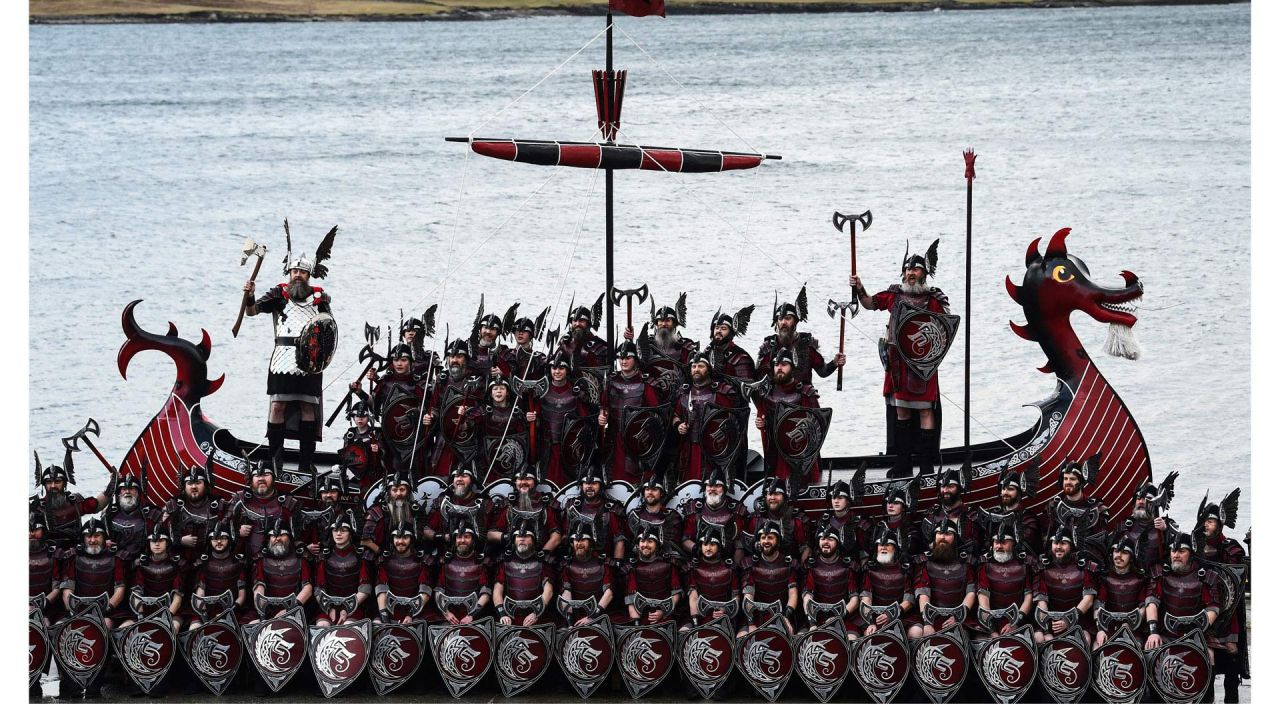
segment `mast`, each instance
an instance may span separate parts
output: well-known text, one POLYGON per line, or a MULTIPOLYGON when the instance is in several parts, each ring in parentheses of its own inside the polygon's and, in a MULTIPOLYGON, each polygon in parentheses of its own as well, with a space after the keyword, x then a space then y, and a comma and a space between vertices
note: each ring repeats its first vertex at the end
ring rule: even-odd
MULTIPOLYGON (((613 255, 614 227, 613 210, 614 170, 605 169, 605 196, 606 200, 605 221, 605 262, 606 334, 608 346, 609 367, 611 368, 616 339, 614 333, 614 304, 611 298, 611 292, 614 285, 613 255)), ((615 108, 614 87, 612 11, 611 6, 606 15, 606 57, 605 84, 606 100, 605 107, 610 109, 615 108)), ((617 125, 602 123, 602 133, 606 144, 613 145, 617 125)))

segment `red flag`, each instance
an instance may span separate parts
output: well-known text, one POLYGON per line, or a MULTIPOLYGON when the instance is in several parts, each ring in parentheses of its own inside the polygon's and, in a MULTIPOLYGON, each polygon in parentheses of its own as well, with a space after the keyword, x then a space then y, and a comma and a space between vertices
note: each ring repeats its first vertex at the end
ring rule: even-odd
POLYGON ((655 15, 665 17, 665 0, 609 0, 609 9, 612 11, 621 12, 636 17, 641 17, 655 15))

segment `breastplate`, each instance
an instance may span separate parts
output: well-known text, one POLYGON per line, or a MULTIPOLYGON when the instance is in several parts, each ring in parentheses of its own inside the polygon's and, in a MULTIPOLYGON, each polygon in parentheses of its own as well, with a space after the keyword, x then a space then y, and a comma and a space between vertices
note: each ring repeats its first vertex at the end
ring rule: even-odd
POLYGON ((1167 572, 1161 576, 1160 581, 1162 585, 1161 602, 1161 612, 1178 616, 1193 616, 1205 607, 1202 601, 1204 581, 1193 564, 1193 569, 1183 574, 1167 572))
POLYGON ((286 304, 283 310, 274 314, 274 327, 277 344, 274 346, 270 361, 270 373, 302 376, 306 374, 296 364, 296 350, 293 344, 280 344, 279 340, 288 340, 297 338, 308 323, 320 314, 319 307, 312 302, 311 295, 302 304, 286 298, 286 304))
POLYGON ((1133 611, 1146 596, 1148 583, 1146 578, 1137 574, 1132 570, 1124 575, 1118 575, 1109 572, 1101 578, 1101 582, 1106 589, 1107 599, 1104 607, 1108 612, 1123 613, 1133 611))
POLYGON ((962 562, 940 563, 929 559, 926 564, 930 585, 929 590, 930 604, 941 607, 954 607, 962 604, 966 594, 967 576, 966 567, 962 562))
POLYGON ((325 555, 323 560, 325 575, 325 592, 335 597, 346 597, 356 593, 359 589, 360 581, 361 559, 360 555, 349 548, 347 552, 334 550, 325 555))
POLYGON ((694 564, 690 572, 690 584, 696 588, 700 596, 715 602, 726 602, 734 598, 733 586, 734 574, 733 567, 724 561, 708 563, 699 558, 694 564))
POLYGON ((444 563, 441 570, 440 589, 447 595, 453 597, 464 597, 473 592, 477 592, 487 584, 486 571, 485 566, 474 556, 470 558, 459 558, 455 557, 444 563))
POLYGON ((532 600, 542 595, 544 568, 542 560, 535 555, 527 559, 521 559, 513 556, 503 562, 504 594, 513 600, 520 601, 532 600))
POLYGON ((204 584, 204 594, 208 597, 213 597, 229 590, 234 597, 243 583, 244 568, 240 560, 234 555, 229 553, 226 557, 209 556, 204 562, 202 575, 204 584))
POLYGON ((178 575, 180 567, 175 559, 171 558, 158 562, 148 557, 138 560, 137 569, 143 578, 142 595, 149 597, 155 597, 163 594, 173 589, 174 578, 178 575))
POLYGON ((1020 606, 1028 586, 1028 566, 1016 558, 1008 562, 1002 563, 991 561, 984 564, 985 573, 990 592, 990 606, 994 609, 1003 609, 1012 604, 1020 606))
POLYGON ((652 600, 663 600, 671 596, 673 592, 671 580, 672 567, 669 562, 662 560, 655 560, 648 562, 640 561, 634 566, 633 570, 637 592, 642 595, 652 600))
POLYGON ((383 568, 386 575, 389 592, 399 597, 409 597, 420 594, 420 580, 422 565, 421 560, 414 554, 404 557, 394 554, 383 561, 383 568))
POLYGON ((1081 599, 1085 581, 1085 570, 1074 563, 1064 565, 1052 564, 1043 570, 1042 576, 1046 587, 1049 610, 1056 612, 1061 612, 1069 610, 1077 605, 1081 599))
POLYGON ((791 567, 782 557, 776 561, 770 562, 758 559, 751 569, 751 574, 754 587, 754 601, 758 603, 770 603, 776 601, 781 601, 785 604, 787 600, 788 589, 791 579, 791 567))
POLYGON ((51 546, 46 544, 29 553, 29 596, 46 594, 52 591, 55 565, 51 546))
POLYGON ((911 593, 911 579, 907 572, 901 564, 895 563, 884 565, 874 563, 867 569, 868 579, 868 585, 872 592, 871 604, 881 606, 902 602, 905 596, 911 593))
POLYGON ((265 596, 278 598, 296 594, 301 589, 302 571, 302 559, 296 555, 290 555, 282 558, 266 557, 261 560, 265 596))
POLYGON ((78 552, 73 559, 75 576, 74 586, 72 590, 74 594, 83 597, 92 597, 104 593, 111 595, 115 585, 115 571, 117 560, 115 555, 105 551, 96 556, 91 556, 78 552))
POLYGON ((595 559, 584 561, 579 561, 575 559, 564 568, 566 577, 564 587, 570 591, 573 600, 580 601, 589 598, 600 598, 605 588, 605 565, 600 561, 595 559))

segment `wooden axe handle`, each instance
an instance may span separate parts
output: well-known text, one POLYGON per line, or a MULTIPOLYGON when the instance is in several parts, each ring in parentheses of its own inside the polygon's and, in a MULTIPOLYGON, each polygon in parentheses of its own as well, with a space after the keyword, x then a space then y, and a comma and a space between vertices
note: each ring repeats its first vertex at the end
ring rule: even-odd
MULTIPOLYGON (((244 293, 238 315, 232 330, 233 338, 238 336, 238 332, 242 324, 248 306, 251 302, 252 298, 250 293, 244 293)), ((258 255, 254 268, 253 268, 249 282, 255 282, 263 261, 263 255, 258 255)))

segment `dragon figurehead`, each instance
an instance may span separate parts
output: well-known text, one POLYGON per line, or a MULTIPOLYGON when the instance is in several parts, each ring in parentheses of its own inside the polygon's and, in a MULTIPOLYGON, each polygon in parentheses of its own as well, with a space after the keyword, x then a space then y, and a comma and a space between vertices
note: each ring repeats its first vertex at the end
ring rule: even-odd
POLYGON ((1040 370, 1047 373, 1051 372, 1068 381, 1077 381, 1091 361, 1070 324, 1070 315, 1078 310, 1112 327, 1107 349, 1110 353, 1136 359, 1138 351, 1131 330, 1137 320, 1128 304, 1143 297, 1143 287, 1137 275, 1126 270, 1119 273, 1126 283, 1123 288, 1106 287, 1095 282, 1083 260, 1067 251, 1066 237, 1072 229, 1063 227, 1053 235, 1043 256, 1039 249, 1040 237, 1031 242, 1026 252, 1026 270, 1021 287, 1006 276, 1006 290, 1023 309, 1028 325, 1010 324, 1015 334, 1024 339, 1038 342, 1049 360, 1040 370))
POLYGON ((209 380, 207 362, 210 355, 211 341, 207 331, 202 330, 201 340, 198 345, 179 337, 176 325, 169 323, 167 334, 159 335, 142 330, 134 316, 134 308, 143 300, 134 300, 127 305, 122 314, 122 327, 127 339, 118 350, 117 365, 122 378, 127 379, 127 369, 133 357, 140 352, 147 350, 157 350, 169 356, 175 364, 177 375, 171 392, 189 407, 199 402, 202 398, 215 392, 222 386, 224 376, 209 380))

